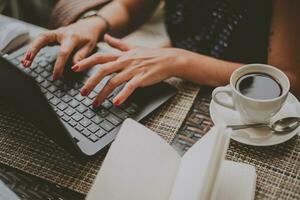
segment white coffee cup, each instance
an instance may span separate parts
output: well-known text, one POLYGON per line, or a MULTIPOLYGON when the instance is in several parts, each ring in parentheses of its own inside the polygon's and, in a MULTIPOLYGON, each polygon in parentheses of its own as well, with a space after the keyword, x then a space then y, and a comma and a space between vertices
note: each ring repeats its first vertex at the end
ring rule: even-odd
POLYGON ((250 64, 239 68, 233 72, 230 78, 230 84, 224 87, 219 87, 214 90, 212 94, 212 97, 215 102, 220 105, 236 111, 240 114, 242 121, 246 123, 268 123, 273 116, 279 111, 285 102, 287 98, 290 88, 290 83, 288 78, 283 72, 276 68, 268 65, 260 64, 250 64), (278 97, 270 99, 256 99, 248 97, 240 93, 236 88, 236 84, 239 78, 250 73, 263 73, 271 76, 281 85, 282 89, 281 95, 278 97), (226 102, 221 99, 219 95, 221 93, 225 94, 229 96, 231 100, 230 102, 226 102))

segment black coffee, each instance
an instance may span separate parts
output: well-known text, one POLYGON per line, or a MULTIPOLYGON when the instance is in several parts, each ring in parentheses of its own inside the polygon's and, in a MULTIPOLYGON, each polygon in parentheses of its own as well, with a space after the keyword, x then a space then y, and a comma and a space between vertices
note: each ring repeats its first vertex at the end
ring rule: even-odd
POLYGON ((278 97, 282 94, 282 88, 280 84, 271 76, 263 73, 249 73, 239 78, 236 84, 236 87, 239 92, 244 95, 251 98, 264 100, 265 99, 270 99, 278 97))

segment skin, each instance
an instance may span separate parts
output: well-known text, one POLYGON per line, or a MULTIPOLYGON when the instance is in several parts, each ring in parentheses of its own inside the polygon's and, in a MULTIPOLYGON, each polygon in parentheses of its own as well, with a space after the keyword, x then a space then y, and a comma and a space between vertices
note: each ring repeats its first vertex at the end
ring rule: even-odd
MULTIPOLYGON (((61 44, 61 49, 57 60, 54 67, 53 78, 57 78, 62 74, 65 62, 73 50, 75 51, 73 71, 78 72, 86 70, 97 64, 103 65, 86 83, 81 90, 81 94, 84 96, 88 95, 99 82, 107 75, 117 72, 117 74, 111 79, 100 93, 95 97, 93 105, 95 107, 99 106, 108 95, 118 86, 123 83, 126 83, 125 87, 120 92, 113 101, 115 105, 119 105, 125 101, 136 88, 143 87, 159 82, 173 76, 192 81, 199 84, 213 86, 225 85, 229 82, 229 78, 233 71, 243 65, 242 63, 236 63, 218 59, 195 53, 186 50, 174 48, 150 48, 131 46, 118 39, 106 34, 103 39, 111 46, 120 50, 120 53, 112 54, 100 54, 98 53, 86 58, 106 28, 105 24, 101 18, 95 17, 79 21, 71 25, 52 31, 46 32, 34 41, 24 58, 23 65, 29 67, 32 60, 36 54, 41 48, 49 43, 57 43, 61 44)), ((296 55, 300 49, 300 16, 297 12, 300 7, 299 1, 295 0, 288 0, 284 1, 276 0, 273 5, 273 12, 270 39, 270 49, 268 57, 268 64, 275 66, 285 72, 291 81, 292 91, 299 97, 300 86, 299 81, 300 57, 296 55)), ((118 33, 129 27, 136 27, 144 22, 150 15, 157 5, 159 1, 155 0, 116 0, 99 10, 100 14, 108 20, 112 27, 112 33, 118 33)))

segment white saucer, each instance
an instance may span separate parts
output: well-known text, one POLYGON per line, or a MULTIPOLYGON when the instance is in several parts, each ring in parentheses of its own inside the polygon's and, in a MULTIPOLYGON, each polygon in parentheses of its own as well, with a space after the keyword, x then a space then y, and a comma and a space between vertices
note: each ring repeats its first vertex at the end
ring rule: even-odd
MULTIPOLYGON (((236 141, 249 145, 260 146, 269 146, 279 144, 284 142, 290 139, 298 133, 300 134, 300 126, 297 129, 291 132, 282 135, 278 135, 274 134, 270 130, 266 128, 256 129, 251 128, 242 130, 237 130, 233 132, 231 138, 236 141)), ((240 119, 238 112, 224 107, 216 103, 212 100, 210 104, 210 113, 212 121, 216 124, 220 123, 231 124, 243 124, 240 119)), ((271 122, 275 121, 281 118, 288 117, 300 117, 300 106, 299 102, 296 97, 289 93, 288 97, 286 102, 282 108, 271 120, 271 122)), ((217 96, 224 99, 222 101, 229 101, 229 96, 221 94, 217 96)))

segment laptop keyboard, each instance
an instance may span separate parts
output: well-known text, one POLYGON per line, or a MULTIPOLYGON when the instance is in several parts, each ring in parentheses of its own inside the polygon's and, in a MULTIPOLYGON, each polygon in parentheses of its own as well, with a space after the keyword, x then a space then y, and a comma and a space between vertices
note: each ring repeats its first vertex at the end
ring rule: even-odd
POLYGON ((85 77, 80 81, 73 83, 72 86, 66 84, 61 80, 52 81, 52 76, 53 66, 56 56, 43 49, 35 58, 30 68, 24 68, 21 63, 24 54, 18 55, 14 58, 10 58, 11 62, 23 71, 34 78, 47 99, 54 110, 61 119, 75 129, 92 142, 96 142, 102 137, 112 131, 122 123, 128 117, 132 116, 140 110, 139 106, 132 102, 126 102, 119 107, 117 107, 112 104, 112 100, 119 90, 117 89, 105 100, 99 108, 93 109, 91 105, 94 98, 99 90, 97 88, 86 97, 82 97, 79 92, 80 88, 84 85, 85 80, 87 80, 88 76, 85 77))

